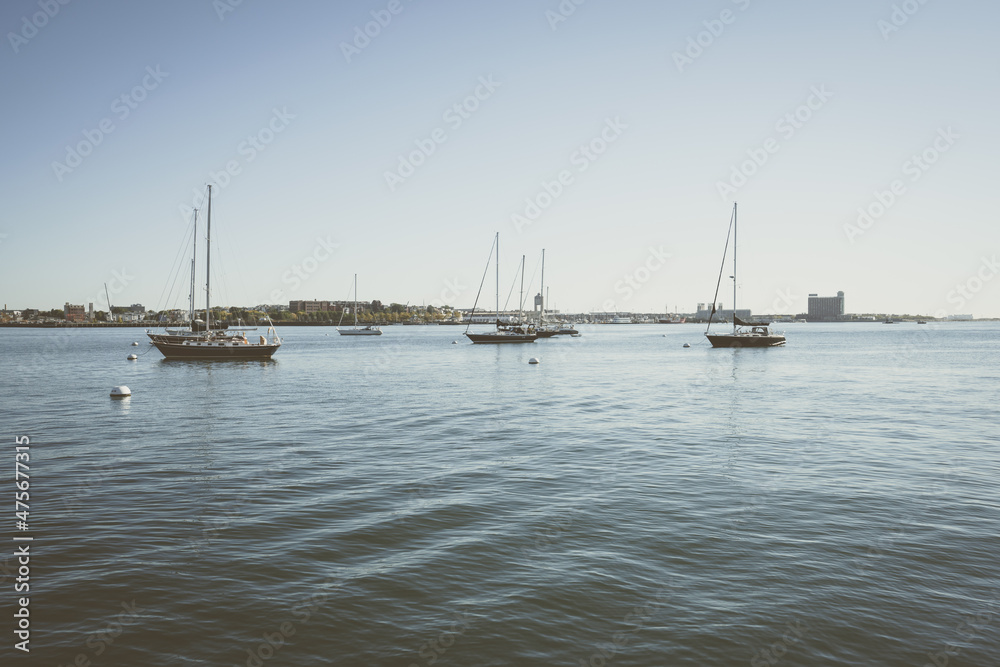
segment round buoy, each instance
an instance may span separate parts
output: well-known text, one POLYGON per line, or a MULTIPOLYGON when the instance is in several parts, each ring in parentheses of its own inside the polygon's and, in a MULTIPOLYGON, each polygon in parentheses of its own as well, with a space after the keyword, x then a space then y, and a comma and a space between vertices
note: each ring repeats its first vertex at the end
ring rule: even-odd
POLYGON ((137 359, 137 355, 135 354, 131 354, 126 358, 129 360, 135 360, 137 359))
POLYGON ((667 334, 664 334, 661 336, 666 337, 667 337, 667 334))
POLYGON ((528 363, 531 364, 538 364, 540 363, 540 359, 536 357, 531 357, 533 358, 530 358, 528 363))
POLYGON ((686 343, 682 346, 685 348, 689 348, 691 346, 687 343, 686 343))
POLYGON ((113 398, 120 398, 131 397, 131 392, 128 386, 117 386, 112 389, 110 395, 113 398))
POLYGON ((451 342, 453 343, 451 344, 457 344, 460 342, 456 340, 451 342))
POLYGON ((130 345, 134 346, 138 346, 139 344, 138 342, 134 342, 130 345))

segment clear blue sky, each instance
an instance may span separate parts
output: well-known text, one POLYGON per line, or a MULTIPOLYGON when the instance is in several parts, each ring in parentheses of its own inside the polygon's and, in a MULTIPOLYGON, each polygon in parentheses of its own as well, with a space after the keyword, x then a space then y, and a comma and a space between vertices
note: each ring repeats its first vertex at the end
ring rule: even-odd
POLYGON ((221 305, 347 298, 353 274, 359 273, 360 299, 472 306, 494 232, 500 230, 503 292, 522 253, 528 256, 528 276, 545 247, 552 306, 574 312, 613 306, 624 311, 688 310, 711 299, 733 200, 740 203, 740 305, 760 313, 805 311, 807 294, 847 292, 847 311, 1000 315, 1000 234, 993 194, 1000 143, 1000 50, 995 33, 1000 6, 986 0, 801 2, 752 0, 689 2, 573 0, 288 2, 185 0, 166 2, 8 0, 0 9, 4 117, 0 177, 0 297, 11 309, 93 301, 112 282, 114 303, 186 308, 186 273, 168 302, 162 295, 177 263, 184 264, 192 195, 232 162, 238 174, 217 180, 213 217, 217 275, 212 301, 221 305), (435 147, 410 174, 399 162, 419 145, 435 147), (531 212, 525 199, 548 205, 529 225, 511 219, 531 212), (859 207, 878 213, 881 199, 892 203, 859 227, 859 207), (745 184, 732 174, 755 155, 762 165, 748 164, 745 184), (910 162, 925 151, 934 164, 910 162))

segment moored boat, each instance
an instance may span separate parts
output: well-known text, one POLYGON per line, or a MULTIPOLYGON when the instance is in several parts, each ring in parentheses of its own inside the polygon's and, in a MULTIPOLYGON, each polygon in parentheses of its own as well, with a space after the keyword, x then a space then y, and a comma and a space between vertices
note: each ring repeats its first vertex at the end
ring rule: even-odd
MULTIPOLYGON (((467 326, 465 334, 473 344, 498 344, 521 343, 532 343, 538 338, 538 334, 533 330, 512 325, 501 324, 499 304, 499 233, 497 233, 490 255, 491 260, 496 250, 496 307, 495 332, 470 333, 467 326)), ((473 313, 478 303, 479 293, 478 292, 473 308, 473 313)), ((486 270, 488 270, 489 261, 488 259, 486 270)))
MULTIPOLYGON (((340 335, 353 336, 378 336, 382 334, 381 330, 378 326, 369 325, 362 327, 358 327, 357 314, 358 307, 357 294, 357 273, 354 277, 354 327, 351 329, 340 329, 339 324, 337 330, 340 335)), ((343 314, 341 320, 343 319, 343 314)))
POLYGON ((747 322, 740 319, 736 314, 737 280, 736 244, 737 234, 737 205, 734 203, 724 254, 708 324, 705 335, 714 348, 769 347, 783 346, 786 341, 785 336, 772 331, 768 322, 747 322), (733 298, 733 333, 718 334, 710 332, 713 317, 716 312, 716 305, 728 248, 730 233, 733 240, 733 298))
POLYGON ((281 341, 274 328, 273 323, 269 323, 268 336, 260 335, 255 342, 248 338, 244 329, 213 329, 211 325, 211 287, 210 278, 211 226, 211 202, 212 186, 208 184, 208 201, 206 259, 206 297, 205 310, 206 318, 204 322, 192 319, 192 327, 188 330, 169 330, 164 334, 147 333, 153 345, 168 359, 218 360, 233 359, 249 360, 254 359, 270 359, 281 345, 281 341))

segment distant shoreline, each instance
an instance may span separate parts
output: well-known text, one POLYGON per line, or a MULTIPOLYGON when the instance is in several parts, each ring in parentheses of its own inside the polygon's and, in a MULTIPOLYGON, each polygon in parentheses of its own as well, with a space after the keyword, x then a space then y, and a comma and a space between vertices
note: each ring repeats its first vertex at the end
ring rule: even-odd
MULTIPOLYGON (((177 323, 165 324, 145 322, 141 323, 112 323, 100 322, 96 323, 56 322, 41 323, 35 322, 0 322, 0 327, 15 328, 41 328, 52 329, 75 328, 137 328, 152 329, 175 328, 187 328, 187 323, 177 323)), ((463 326, 468 323, 455 323, 421 322, 417 323, 359 322, 359 325, 390 326, 437 325, 463 326)), ((276 328, 288 326, 354 326, 352 325, 339 325, 334 322, 310 322, 280 321, 273 324, 276 328)), ((244 328, 248 327, 265 328, 271 326, 266 323, 249 323, 243 324, 227 323, 230 328, 244 328)))
MULTIPOLYGON (((53 329, 80 328, 128 328, 161 329, 168 327, 186 328, 187 323, 167 324, 163 325, 156 323, 105 323, 51 322, 45 323, 23 322, 0 322, 0 327, 9 328, 30 328, 53 329)), ((363 324, 383 327, 388 326, 468 326, 467 322, 438 322, 398 323, 376 322, 363 324)), ((273 324, 274 328, 289 327, 300 327, 345 326, 330 322, 312 322, 280 321, 273 324)), ((1000 321, 1000 318, 979 318, 971 320, 926 320, 927 324, 982 322, 1000 321)), ((801 322, 811 324, 881 324, 879 320, 844 320, 842 321, 801 322)), ((229 324, 234 328, 252 327, 257 328, 268 327, 268 324, 229 324)), ((897 320, 893 323, 916 323, 916 319, 910 320, 897 320)), ((687 324, 706 324, 706 321, 688 321, 687 324)), ((792 322, 773 321, 774 325, 792 324, 792 322)), ((656 322, 634 323, 654 326, 661 324, 656 322)), ((608 324, 612 326, 622 326, 619 324, 608 324)))

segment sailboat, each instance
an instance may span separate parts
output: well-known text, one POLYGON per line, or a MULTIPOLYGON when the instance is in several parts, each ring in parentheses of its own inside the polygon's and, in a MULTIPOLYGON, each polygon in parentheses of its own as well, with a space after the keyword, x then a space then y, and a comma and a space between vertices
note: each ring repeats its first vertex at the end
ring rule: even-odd
POLYGON ((765 347, 781 346, 785 344, 785 337, 772 331, 769 326, 769 322, 747 322, 740 319, 736 314, 737 273, 736 250, 737 204, 734 203, 724 254, 708 324, 705 335, 714 348, 765 347), (715 334, 710 332, 713 317, 716 311, 717 299, 729 243, 729 233, 733 239, 733 273, 732 277, 734 287, 733 310, 733 333, 715 334))
MULTIPOLYGON (((273 354, 281 345, 281 340, 277 337, 273 324, 269 321, 268 336, 260 335, 258 340, 251 342, 247 337, 245 329, 211 329, 210 286, 211 209, 211 185, 208 185, 207 241, 206 258, 206 288, 205 323, 194 319, 193 299, 194 293, 192 287, 191 330, 168 330, 168 334, 147 333, 152 342, 167 359, 191 359, 206 360, 229 359, 251 360, 270 359, 273 354)), ((192 281, 194 276, 194 268, 192 264, 192 281)))
MULTIPOLYGON (((357 274, 355 274, 354 279, 355 296, 354 301, 354 327, 351 329, 341 329, 338 324, 337 330, 340 335, 356 335, 377 336, 382 334, 379 327, 370 325, 359 328, 357 318, 358 305, 357 296, 357 274)), ((342 313, 341 320, 344 318, 342 313)))
MULTIPOLYGON (((496 251, 496 296, 495 331, 486 333, 470 333, 468 329, 472 321, 467 327, 465 334, 474 344, 533 343, 538 337, 537 333, 531 330, 526 331, 522 328, 503 325, 500 320, 499 301, 499 233, 497 233, 490 255, 492 260, 494 247, 496 251)), ((473 313, 478 304, 478 300, 482 287, 482 282, 473 309, 473 313)), ((485 270, 488 271, 489 259, 485 270)))
POLYGON ((539 293, 535 298, 536 304, 540 306, 538 322, 536 329, 539 338, 547 338, 562 334, 574 334, 578 332, 571 327, 565 327, 559 328, 546 326, 545 321, 545 312, 548 299, 544 282, 545 268, 545 249, 542 249, 541 260, 541 276, 539 293))

